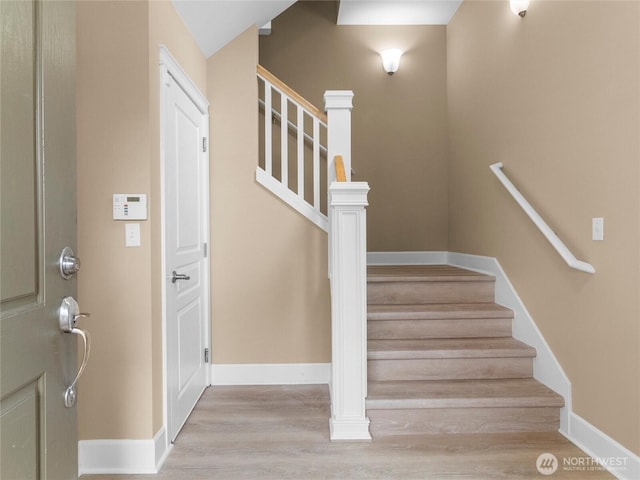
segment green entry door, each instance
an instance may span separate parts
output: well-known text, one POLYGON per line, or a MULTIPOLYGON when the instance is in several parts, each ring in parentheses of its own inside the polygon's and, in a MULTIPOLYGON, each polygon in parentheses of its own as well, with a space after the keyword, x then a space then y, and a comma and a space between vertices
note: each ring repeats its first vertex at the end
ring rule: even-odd
POLYGON ((75 114, 75 6, 73 2, 14 0, 0 0, 1 71, 0 110, 0 262, 0 411, 0 478, 7 480, 55 479, 62 480, 77 478, 77 407, 65 407, 65 392, 76 376, 77 335, 62 332, 59 326, 59 310, 63 299, 76 294, 76 281, 73 274, 66 280, 59 270, 58 260, 65 245, 74 248, 76 239, 75 114))

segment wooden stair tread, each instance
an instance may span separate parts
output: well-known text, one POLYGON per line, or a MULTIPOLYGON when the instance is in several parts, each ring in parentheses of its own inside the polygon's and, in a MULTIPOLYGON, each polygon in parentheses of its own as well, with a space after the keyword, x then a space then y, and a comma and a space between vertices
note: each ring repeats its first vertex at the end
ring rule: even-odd
POLYGON ((368 266, 367 312, 368 326, 368 393, 366 405, 373 436, 418 435, 438 433, 517 432, 554 431, 558 429, 564 398, 533 378, 533 360, 536 349, 512 338, 513 311, 495 303, 495 277, 449 265, 368 266))
POLYGON ((418 339, 396 339, 388 340, 372 339, 368 340, 368 360, 405 359, 431 359, 454 358, 480 358, 535 357, 536 353, 535 349, 513 338, 505 337, 498 337, 494 338, 418 339))
POLYGON ((505 407, 564 407, 564 398, 534 379, 502 379, 495 380, 433 381, 401 381, 369 382, 368 388, 367 409, 407 409, 430 408, 482 408, 505 407))
POLYGON ((500 305, 493 303, 446 303, 442 304, 414 304, 406 305, 400 304, 396 305, 392 304, 387 304, 369 305, 367 316, 368 320, 388 320, 392 319, 411 320, 448 319, 474 319, 497 318, 513 318, 513 311, 500 305))
POLYGON ((461 282, 472 281, 485 281, 492 282, 496 279, 492 276, 448 265, 387 265, 383 266, 369 266, 367 270, 367 278, 368 282, 402 282, 457 281, 461 282))

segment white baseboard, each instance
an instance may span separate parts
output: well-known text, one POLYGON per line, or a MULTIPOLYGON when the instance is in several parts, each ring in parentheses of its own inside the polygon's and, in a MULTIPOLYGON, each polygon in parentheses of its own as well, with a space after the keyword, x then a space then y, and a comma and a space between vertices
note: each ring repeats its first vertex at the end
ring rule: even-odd
POLYGON ((124 439, 92 440, 82 440, 78 442, 78 475, 91 474, 153 474, 158 473, 171 448, 171 444, 167 440, 166 431, 163 426, 153 439, 135 440, 124 439))
POLYGON ((570 382, 535 323, 496 259, 488 257, 450 252, 372 252, 367 254, 368 265, 435 264, 449 264, 491 275, 496 278, 495 302, 514 310, 513 334, 515 338, 536 348, 537 355, 534 361, 534 378, 544 384, 564 397, 566 406, 561 409, 560 418, 560 431, 567 435, 569 424, 569 413, 571 409, 571 386, 570 382))
POLYGON ((560 418, 560 432, 568 433, 569 415, 571 408, 571 384, 538 328, 496 259, 491 257, 438 251, 439 252, 372 252, 367 254, 368 265, 391 265, 414 264, 428 265, 439 264, 449 264, 491 275, 496 277, 495 302, 514 310, 514 317, 512 334, 515 338, 536 348, 538 354, 534 360, 534 378, 544 384, 564 397, 566 406, 561 409, 560 418))
POLYGON ((561 409, 560 432, 619 479, 624 480, 640 479, 640 458, 632 452, 576 414, 572 412, 571 383, 500 265, 496 258, 450 252, 375 252, 368 254, 368 265, 431 264, 448 264, 492 275, 496 278, 495 302, 514 310, 513 333, 514 337, 536 348, 537 355, 534 361, 534 378, 565 397, 565 407, 561 409))
POLYGON ((333 417, 330 420, 330 437, 331 441, 371 441, 371 436, 369 430, 370 421, 367 417, 355 419, 337 419, 333 417))
POLYGON ((498 262, 496 258, 449 252, 447 264, 453 265, 491 275, 495 277, 495 302, 509 308, 514 311, 514 318, 512 326, 512 333, 513 337, 535 348, 537 353, 533 363, 534 378, 564 397, 565 404, 560 413, 560 431, 566 435, 569 427, 569 414, 572 408, 571 383, 531 316, 498 262))
POLYGON ((307 384, 329 384, 331 376, 331 363, 314 363, 312 364, 211 364, 211 371, 212 385, 284 385, 307 384))
MULTIPOLYGON (((153 439, 134 440, 126 439, 112 439, 82 440, 78 442, 78 474, 157 474, 173 446, 167 437, 166 430, 163 426, 153 439)), ((329 384, 331 369, 331 363, 320 363, 318 364, 258 364, 212 365, 210 371, 213 385, 264 385, 329 384)))
POLYGON ((621 480, 636 480, 640 478, 640 457, 632 452, 576 414, 571 411, 569 419, 569 434, 565 435, 571 441, 599 463, 617 478, 621 480))

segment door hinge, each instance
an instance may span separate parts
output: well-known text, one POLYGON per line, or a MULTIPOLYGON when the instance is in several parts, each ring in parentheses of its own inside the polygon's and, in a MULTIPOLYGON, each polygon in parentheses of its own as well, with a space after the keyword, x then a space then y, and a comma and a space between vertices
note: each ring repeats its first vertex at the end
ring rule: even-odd
POLYGON ((207 137, 203 137, 202 142, 202 146, 203 152, 207 152, 207 137))
POLYGON ((207 258, 208 252, 208 247, 207 243, 204 243, 203 246, 204 254, 204 258, 207 258))
POLYGON ((208 363, 209 361, 209 348, 205 348, 204 351, 204 359, 205 363, 208 363))

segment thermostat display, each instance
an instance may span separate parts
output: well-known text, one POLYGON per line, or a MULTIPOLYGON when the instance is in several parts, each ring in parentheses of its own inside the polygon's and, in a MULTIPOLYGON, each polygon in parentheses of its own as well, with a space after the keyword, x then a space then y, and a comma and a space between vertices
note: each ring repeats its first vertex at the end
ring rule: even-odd
POLYGON ((113 194, 113 220, 147 220, 147 198, 146 194, 113 194))

